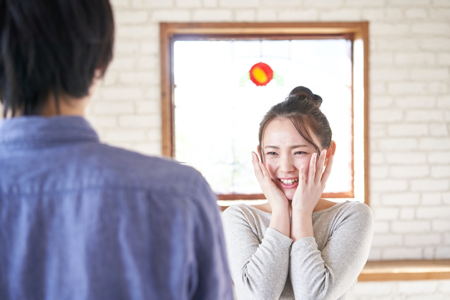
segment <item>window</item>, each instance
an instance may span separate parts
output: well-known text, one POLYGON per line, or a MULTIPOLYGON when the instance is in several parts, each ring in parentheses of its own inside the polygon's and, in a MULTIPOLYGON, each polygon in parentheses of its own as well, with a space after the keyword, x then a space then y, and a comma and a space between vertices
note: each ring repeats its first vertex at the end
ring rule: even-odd
POLYGON ((298 85, 305 85, 324 99, 321 109, 329 119, 338 148, 335 165, 323 197, 346 199, 351 198, 368 203, 367 176, 367 110, 367 23, 360 23, 259 24, 219 23, 202 24, 162 23, 161 28, 163 134, 163 154, 199 169, 204 175, 221 200, 263 199, 251 163, 250 151, 256 150, 259 123, 270 107, 284 99, 292 88, 298 85), (259 62, 265 62, 273 71, 274 79, 265 86, 257 86, 250 80, 249 69, 259 62))

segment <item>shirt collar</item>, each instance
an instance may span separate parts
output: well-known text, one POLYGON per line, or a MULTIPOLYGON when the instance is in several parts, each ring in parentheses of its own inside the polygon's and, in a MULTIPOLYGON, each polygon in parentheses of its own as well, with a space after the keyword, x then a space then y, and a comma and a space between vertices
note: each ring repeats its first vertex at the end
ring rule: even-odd
POLYGON ((84 117, 72 116, 55 116, 51 117, 33 116, 23 116, 0 121, 0 148, 39 148, 77 142, 99 142, 99 137, 84 117))

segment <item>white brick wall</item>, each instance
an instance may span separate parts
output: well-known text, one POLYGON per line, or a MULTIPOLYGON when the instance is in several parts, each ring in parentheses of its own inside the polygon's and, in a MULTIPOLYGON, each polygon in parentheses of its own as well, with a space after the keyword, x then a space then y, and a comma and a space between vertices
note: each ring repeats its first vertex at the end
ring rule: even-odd
POLYGON ((382 283, 378 282, 358 282, 355 287, 354 292, 355 299, 362 300, 389 300, 393 299, 410 300, 448 300, 450 292, 450 281, 442 280, 438 280, 436 281, 411 281, 389 282, 382 283))
MULTIPOLYGON (((376 219, 374 241, 369 259, 429 259, 450 258, 450 19, 450 0, 182 0, 112 0, 117 27, 114 61, 95 99, 88 109, 88 117, 105 142, 149 154, 159 155, 161 146, 159 35, 158 22, 165 21, 179 22, 226 21, 345 21, 370 20, 370 122, 371 204, 376 219)), ((355 289, 356 299, 449 299, 450 281, 386 282, 358 283, 355 289)))

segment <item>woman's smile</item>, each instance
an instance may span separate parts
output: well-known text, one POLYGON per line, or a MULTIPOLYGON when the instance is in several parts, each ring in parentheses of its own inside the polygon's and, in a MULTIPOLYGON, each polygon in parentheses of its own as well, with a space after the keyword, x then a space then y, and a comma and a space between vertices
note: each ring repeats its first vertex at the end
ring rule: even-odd
POLYGON ((298 185, 298 178, 278 178, 278 180, 280 184, 281 187, 285 189, 292 189, 297 187, 298 185))

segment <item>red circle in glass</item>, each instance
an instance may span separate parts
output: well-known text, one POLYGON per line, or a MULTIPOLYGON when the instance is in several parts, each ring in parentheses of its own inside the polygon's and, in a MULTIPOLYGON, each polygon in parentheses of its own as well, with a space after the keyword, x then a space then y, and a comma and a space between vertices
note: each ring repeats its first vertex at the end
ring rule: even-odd
POLYGON ((264 86, 268 84, 273 78, 273 72, 272 68, 268 65, 264 63, 260 62, 252 66, 250 70, 250 80, 258 86, 264 86))

